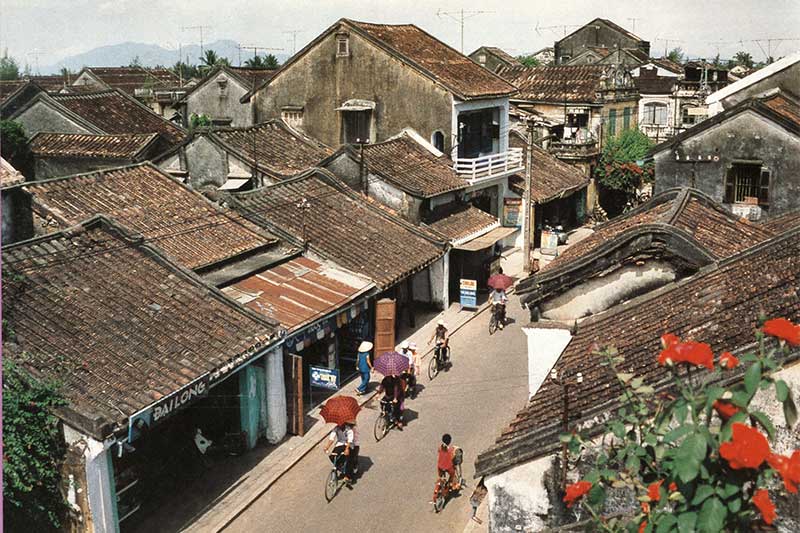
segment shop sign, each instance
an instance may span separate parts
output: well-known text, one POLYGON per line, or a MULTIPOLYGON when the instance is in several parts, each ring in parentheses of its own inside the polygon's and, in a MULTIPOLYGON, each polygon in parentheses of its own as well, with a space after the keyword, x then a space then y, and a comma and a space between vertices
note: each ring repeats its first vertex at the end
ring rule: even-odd
POLYGON ((290 349, 296 352, 301 352, 305 347, 321 340, 345 324, 350 320, 358 316, 362 309, 366 309, 367 304, 366 299, 363 303, 355 304, 349 309, 343 312, 319 321, 311 325, 304 328, 300 331, 287 339, 286 344, 290 349))
POLYGON ((503 201, 504 208, 503 213, 503 226, 518 227, 521 225, 521 216, 520 218, 522 203, 522 198, 504 198, 503 201))
POLYGON ((542 231, 541 236, 541 253, 547 255, 551 255, 555 256, 558 255, 557 249, 558 243, 558 237, 557 233, 548 231, 542 231))
POLYGON ((460 303, 463 308, 477 308, 477 281, 468 279, 460 279, 460 303))
POLYGON ((567 114, 586 114, 590 111, 588 107, 568 107, 567 110, 567 114))
POLYGON ((128 440, 132 441, 139 437, 145 431, 161 423, 175 413, 197 400, 207 395, 210 383, 210 373, 202 377, 163 399, 130 417, 128 426, 129 430, 128 440))
POLYGON ((331 390, 339 390, 339 370, 330 368, 310 366, 310 386, 320 388, 331 390))

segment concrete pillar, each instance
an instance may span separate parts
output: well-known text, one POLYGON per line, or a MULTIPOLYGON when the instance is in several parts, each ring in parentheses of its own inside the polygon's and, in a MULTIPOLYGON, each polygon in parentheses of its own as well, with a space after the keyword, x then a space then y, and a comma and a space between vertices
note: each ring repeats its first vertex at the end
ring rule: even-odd
POLYGON ((283 344, 267 352, 265 357, 266 393, 265 397, 267 421, 266 437, 269 443, 274 444, 279 443, 287 434, 287 407, 286 390, 284 378, 283 357, 283 344))
POLYGON ((256 376, 256 370, 258 367, 254 364, 252 364, 239 371, 240 415, 240 424, 241 430, 246 432, 248 449, 253 449, 256 445, 258 436, 260 412, 263 399, 263 392, 260 397, 258 387, 258 379, 256 376))

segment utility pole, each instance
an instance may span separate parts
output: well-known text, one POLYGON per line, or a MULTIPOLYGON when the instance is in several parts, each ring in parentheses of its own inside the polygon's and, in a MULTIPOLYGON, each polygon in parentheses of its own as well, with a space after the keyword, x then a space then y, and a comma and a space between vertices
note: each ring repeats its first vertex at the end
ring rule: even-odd
POLYGON ((283 51, 283 48, 274 48, 259 46, 244 46, 240 44, 237 47, 239 51, 239 66, 241 66, 241 50, 253 50, 254 56, 254 60, 257 56, 259 50, 264 51, 283 51))
POLYGON ((296 42, 297 40, 297 34, 302 32, 303 34, 304 30, 288 30, 281 33, 286 34, 291 34, 292 36, 293 44, 292 55, 296 54, 297 48, 296 42))
POLYGON ((669 43, 678 43, 683 42, 682 40, 674 39, 661 38, 657 38, 657 40, 661 40, 665 43, 664 56, 666 58, 668 54, 668 51, 669 43))
POLYGON ((628 17, 627 20, 632 22, 632 33, 636 34, 635 33, 636 29, 636 21, 639 20, 643 20, 640 18, 628 17))
POLYGON ((523 251, 524 270, 527 274, 531 272, 531 239, 532 217, 533 209, 531 205, 532 173, 532 156, 533 144, 534 122, 532 118, 529 118, 527 124, 528 133, 527 138, 526 168, 525 175, 525 187, 523 199, 524 219, 523 251))
POLYGON ((466 11, 462 9, 458 11, 449 12, 445 12, 439 9, 436 14, 438 17, 445 16, 450 18, 460 24, 461 49, 461 53, 464 54, 464 32, 465 20, 481 14, 495 13, 492 11, 466 11))
POLYGON ((183 31, 192 30, 199 30, 200 40, 200 54, 202 58, 204 51, 204 41, 203 34, 204 30, 209 30, 213 27, 210 26, 198 25, 196 26, 185 26, 181 28, 183 31))

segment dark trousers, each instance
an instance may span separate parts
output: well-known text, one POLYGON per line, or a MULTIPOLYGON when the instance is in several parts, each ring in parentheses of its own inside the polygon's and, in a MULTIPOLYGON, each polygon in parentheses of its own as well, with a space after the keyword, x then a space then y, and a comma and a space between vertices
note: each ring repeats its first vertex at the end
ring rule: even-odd
POLYGON ((359 454, 360 446, 356 446, 351 449, 348 457, 347 468, 347 475, 352 478, 358 468, 358 458, 359 454))

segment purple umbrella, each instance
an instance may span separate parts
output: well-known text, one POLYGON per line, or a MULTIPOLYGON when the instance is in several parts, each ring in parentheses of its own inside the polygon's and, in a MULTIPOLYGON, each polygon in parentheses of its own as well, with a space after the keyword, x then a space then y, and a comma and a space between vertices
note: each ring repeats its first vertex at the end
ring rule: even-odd
POLYGON ((409 369, 409 359, 404 355, 394 351, 392 352, 386 352, 382 354, 374 361, 373 368, 377 371, 386 376, 393 375, 398 375, 409 369))

